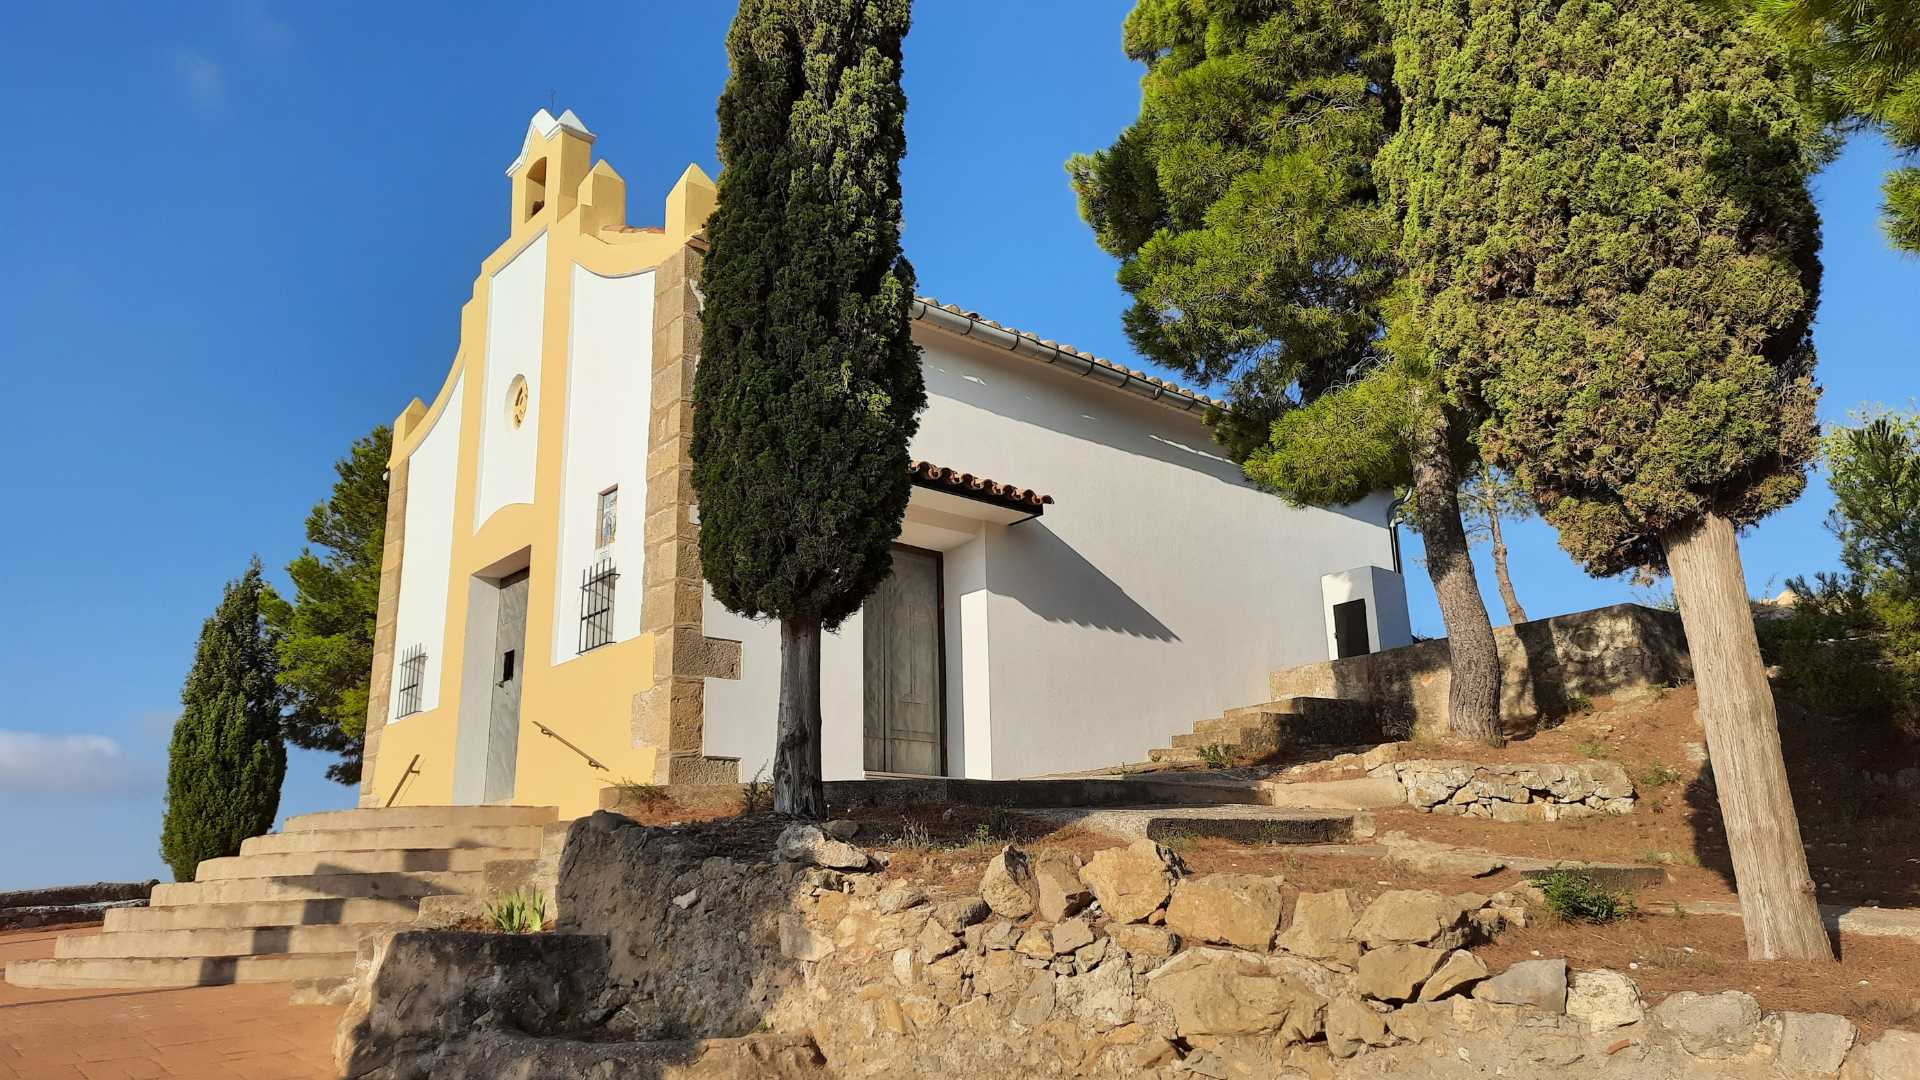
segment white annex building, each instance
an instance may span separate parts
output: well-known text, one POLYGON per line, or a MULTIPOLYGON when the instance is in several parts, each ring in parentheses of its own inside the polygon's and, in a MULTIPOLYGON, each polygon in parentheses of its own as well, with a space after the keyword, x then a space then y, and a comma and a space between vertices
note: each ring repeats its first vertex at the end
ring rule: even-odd
MULTIPOLYGON (((780 664, 777 628, 725 612, 698 576, 698 508, 687 476, 691 374, 699 356, 697 282, 713 185, 692 167, 669 196, 664 228, 627 225, 625 184, 607 163, 592 163, 593 134, 570 112, 557 119, 541 111, 510 169, 510 235, 483 264, 463 313, 459 351, 435 399, 414 402, 398 420, 363 797, 371 803, 541 802, 584 813, 608 783, 743 780, 770 766, 780 664)), ((913 305, 930 403, 912 447, 915 486, 889 583, 823 645, 824 767, 829 780, 890 773, 1009 779, 1138 761, 1201 718, 1267 698, 1268 673, 1292 665, 1407 644, 1411 637, 1385 494, 1340 510, 1298 509, 1252 487, 1208 436, 1203 396, 929 298, 913 305)))

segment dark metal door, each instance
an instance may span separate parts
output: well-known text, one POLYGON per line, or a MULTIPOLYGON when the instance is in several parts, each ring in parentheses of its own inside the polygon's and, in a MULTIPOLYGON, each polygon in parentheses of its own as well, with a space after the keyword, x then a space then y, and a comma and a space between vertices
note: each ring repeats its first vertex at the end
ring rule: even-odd
POLYGON ((944 709, 941 601, 941 562, 939 554, 896 546, 893 552, 893 572, 863 606, 865 702, 865 768, 872 772, 943 775, 944 709))
POLYGON ((529 580, 528 571, 520 571, 501 581, 495 638, 494 681, 491 696, 483 802, 508 801, 514 796, 515 788, 520 710, 525 662, 525 641, 529 580))
POLYGON ((1361 598, 1334 605, 1332 609, 1337 658, 1344 658, 1371 653, 1365 598, 1361 598))

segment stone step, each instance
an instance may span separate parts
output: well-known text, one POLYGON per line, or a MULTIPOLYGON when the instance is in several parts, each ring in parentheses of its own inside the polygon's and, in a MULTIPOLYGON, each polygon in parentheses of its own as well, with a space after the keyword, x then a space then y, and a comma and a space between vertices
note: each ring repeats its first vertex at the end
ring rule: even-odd
POLYGON ((366 851, 404 849, 446 849, 501 848, 537 850, 541 844, 544 825, 512 825, 508 826, 427 826, 308 830, 267 834, 245 839, 238 854, 244 856, 277 853, 316 851, 366 851))
POLYGON ((165 884, 156 887, 151 904, 155 908, 195 904, 226 904, 268 901, 382 898, 413 898, 444 893, 477 891, 484 880, 480 870, 448 872, 329 874, 165 884))
POLYGON ((355 953, 177 958, 91 958, 16 960, 6 965, 5 980, 15 986, 28 988, 73 989, 112 987, 170 988, 241 983, 279 982, 352 974, 355 953))
POLYGON ((488 862, 532 857, 533 850, 506 848, 408 849, 288 852, 245 855, 205 860, 198 864, 195 877, 198 882, 325 875, 481 871, 488 862))
POLYGON ((355 951, 362 939, 393 924, 362 924, 350 925, 261 926, 232 929, 189 929, 111 932, 64 935, 55 941, 55 958, 184 958, 287 954, 301 955, 355 951))
POLYGON ((1182 747, 1177 748, 1156 748, 1149 751, 1149 760, 1156 763, 1173 764, 1202 764, 1204 759, 1197 749, 1182 747))
POLYGON ((467 826, 476 827, 538 826, 558 821, 557 807, 546 806, 470 805, 466 806, 414 806, 354 809, 299 815, 288 819, 283 832, 382 828, 467 826))
POLYGON ((196 904, 116 910, 106 913, 104 928, 106 932, 208 929, 236 929, 261 926, 352 925, 410 922, 417 912, 420 897, 381 899, 345 899, 339 898, 196 904))
POLYGON ((1342 809, 1360 810, 1386 808, 1406 804, 1405 791, 1398 781, 1390 777, 1314 782, 1288 782, 1265 780, 1256 782, 1269 804, 1276 807, 1342 809))
POLYGON ((1312 844, 1343 843, 1371 829, 1371 817, 1350 811, 1279 809, 1263 806, 1221 806, 1203 807, 1139 808, 1092 808, 1073 811, 1071 822, 1124 839, 1151 838, 1165 843, 1204 837, 1221 837, 1247 843, 1278 844, 1312 844), (1366 819, 1368 829, 1360 829, 1359 820, 1366 819))

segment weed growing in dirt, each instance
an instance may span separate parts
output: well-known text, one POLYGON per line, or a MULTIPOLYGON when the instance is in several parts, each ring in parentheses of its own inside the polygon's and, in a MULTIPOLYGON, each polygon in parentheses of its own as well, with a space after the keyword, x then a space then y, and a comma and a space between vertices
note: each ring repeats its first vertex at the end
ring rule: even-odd
POLYGON ((1231 757, 1229 749, 1225 746, 1220 744, 1210 744, 1198 748, 1197 752, 1208 769, 1225 769, 1231 767, 1231 757))
POLYGON ((542 929, 546 920, 546 903, 543 893, 529 889, 519 889, 486 902, 487 917, 501 933, 524 934, 537 932, 542 929))
POLYGON ((1662 762, 1655 761, 1633 778, 1636 785, 1642 788, 1656 788, 1666 786, 1678 781, 1681 777, 1680 773, 1662 762))
POLYGON ((909 821, 903 823, 896 837, 892 842, 892 846, 901 850, 922 852, 933 851, 936 846, 927 828, 919 823, 909 821))
POLYGON ((1631 896, 1607 888, 1589 873, 1572 869, 1556 869, 1534 880, 1545 896, 1546 906, 1556 915, 1565 920, 1604 924, 1624 919, 1637 913, 1631 896))
POLYGON ((619 792, 621 801, 630 804, 641 805, 668 800, 668 796, 663 787, 659 785, 643 783, 627 778, 614 785, 619 792))
POLYGON ((1709 954, 1684 947, 1668 947, 1660 947, 1641 959, 1640 963, 1647 966, 1695 972, 1706 975, 1718 975, 1722 969, 1720 962, 1709 954))
POLYGON ((1589 739, 1578 744, 1577 749, 1584 757, 1595 760, 1602 760, 1611 756, 1612 750, 1602 741, 1598 739, 1589 739))
POLYGON ((743 813, 752 814, 772 809, 772 785, 764 780, 765 768, 764 764, 758 768, 750 781, 742 786, 743 813))
POLYGON ((1195 833, 1185 830, 1172 830, 1162 836, 1154 838, 1161 846, 1177 853, 1182 853, 1191 849, 1198 838, 1195 833))
POLYGON ((1920 1000, 1902 1000, 1880 995, 1852 995, 1847 1013, 1890 1028, 1907 1028, 1920 1027, 1920 1000))

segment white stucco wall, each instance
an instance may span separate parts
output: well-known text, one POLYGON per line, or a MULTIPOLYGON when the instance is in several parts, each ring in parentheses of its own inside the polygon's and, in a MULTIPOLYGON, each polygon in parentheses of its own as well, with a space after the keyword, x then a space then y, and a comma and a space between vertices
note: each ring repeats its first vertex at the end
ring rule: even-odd
POLYGON ((400 664, 401 656, 418 644, 427 654, 421 698, 422 712, 437 707, 440 678, 444 669, 445 629, 464 396, 464 374, 452 386, 444 409, 408 460, 404 542, 396 611, 394 665, 389 716, 399 723, 400 664))
POLYGON ((595 530, 599 495, 610 487, 618 487, 616 535, 610 553, 618 572, 613 609, 613 641, 627 640, 639 633, 644 572, 644 517, 651 384, 651 356, 654 280, 652 272, 606 278, 577 265, 573 267, 571 349, 568 373, 558 552, 552 586, 556 596, 552 651, 556 664, 578 657, 582 573, 596 561, 595 530))
POLYGON ((1338 659, 1338 645, 1333 623, 1333 609, 1336 605, 1357 599, 1365 600, 1370 652, 1398 648, 1412 643, 1410 620, 1402 576, 1385 567, 1369 565, 1329 574, 1322 578, 1323 612, 1326 647, 1325 659, 1338 659))
MULTIPOLYGON (((1322 575, 1364 564, 1392 565, 1384 494, 1342 511, 1295 509, 1251 487, 1211 441, 1199 418, 917 325, 931 401, 912 449, 915 457, 1049 493, 1058 501, 1039 519, 1011 526, 981 525, 978 538, 944 553, 949 773, 995 779, 1137 761, 1198 720, 1265 699, 1268 671, 1325 657, 1322 575)), ((709 599, 706 633, 743 640, 741 681, 708 680, 705 714, 707 753, 741 757, 745 777, 766 761, 771 748, 780 659, 775 629, 731 617, 709 599)), ((857 617, 823 647, 824 763, 830 779, 861 776, 861 642, 857 617)))
POLYGON ((476 530, 495 512, 506 505, 534 501, 547 259, 547 241, 544 232, 497 272, 490 283, 482 393, 480 405, 481 438, 473 525, 476 530), (529 392, 529 406, 523 423, 516 429, 510 417, 509 389, 517 376, 525 379, 529 392))

